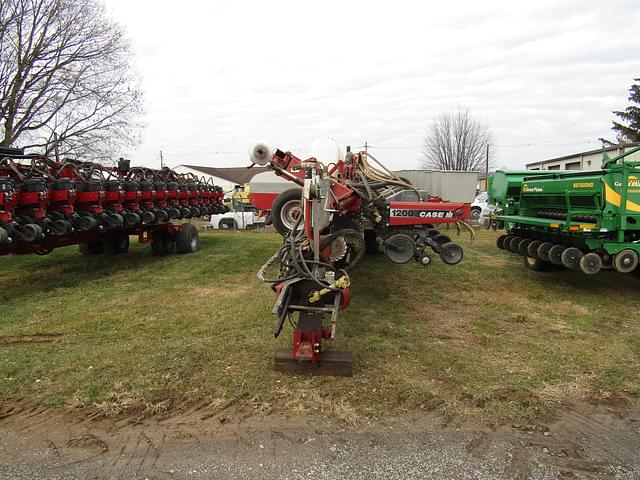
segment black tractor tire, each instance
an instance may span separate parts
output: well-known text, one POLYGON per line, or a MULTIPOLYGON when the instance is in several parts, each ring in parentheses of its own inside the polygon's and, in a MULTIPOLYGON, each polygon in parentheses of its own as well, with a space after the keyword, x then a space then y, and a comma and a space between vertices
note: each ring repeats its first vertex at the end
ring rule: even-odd
POLYGON ((219 221, 218 228, 220 230, 238 230, 239 228, 237 222, 233 219, 232 219, 226 218, 228 219, 223 219, 219 221))
POLYGON ((471 208, 470 215, 470 220, 474 222, 475 222, 479 221, 481 214, 482 209, 475 207, 473 208, 471 208))
POLYGON ((108 255, 117 255, 127 253, 129 248, 129 235, 124 235, 122 236, 102 241, 103 249, 104 253, 108 255))
MULTIPOLYGON (((301 202, 302 192, 301 188, 293 188, 283 192, 277 197, 272 206, 271 216, 272 224, 277 232, 284 236, 288 235, 295 220, 288 213, 291 208, 295 208, 295 201, 301 202)), ((302 209, 302 205, 300 205, 299 209, 302 209)), ((302 224, 298 227, 301 228, 302 224)))
POLYGON ((535 271, 545 271, 549 269, 550 264, 536 257, 533 257, 528 255, 524 255, 523 260, 525 268, 535 271))
POLYGON ((365 253, 370 255, 374 255, 379 253, 380 249, 375 230, 364 230, 365 249, 365 253))
POLYGON ((151 248, 153 255, 164 255, 169 254, 174 252, 176 248, 176 242, 174 238, 168 235, 161 231, 154 231, 152 234, 151 248))
POLYGON ((193 253, 197 251, 199 247, 199 237, 197 228, 192 224, 186 224, 177 232, 175 243, 177 252, 182 254, 189 253, 193 253))
POLYGON ((79 244, 79 252, 83 255, 98 255, 104 253, 104 248, 102 242, 88 242, 79 244))

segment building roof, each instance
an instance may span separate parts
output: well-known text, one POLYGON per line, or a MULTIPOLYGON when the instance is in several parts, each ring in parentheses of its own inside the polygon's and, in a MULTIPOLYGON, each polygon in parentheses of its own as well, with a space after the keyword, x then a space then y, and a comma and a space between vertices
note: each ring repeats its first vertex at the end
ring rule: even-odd
POLYGON ((214 176, 228 181, 238 185, 243 185, 251 180, 257 174, 267 171, 268 167, 253 166, 252 168, 242 167, 214 167, 190 165, 181 165, 184 167, 192 169, 207 175, 214 176))
POLYGON ((622 148, 632 148, 638 146, 640 146, 640 142, 634 142, 630 143, 625 143, 603 148, 582 152, 562 156, 528 163, 524 166, 528 167, 532 165, 536 165, 545 163, 565 160, 577 157, 584 156, 613 151, 622 148))

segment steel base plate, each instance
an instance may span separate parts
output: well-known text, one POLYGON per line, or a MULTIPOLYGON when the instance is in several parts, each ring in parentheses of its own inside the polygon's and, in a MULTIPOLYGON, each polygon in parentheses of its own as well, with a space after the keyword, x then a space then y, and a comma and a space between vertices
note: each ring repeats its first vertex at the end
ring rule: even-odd
POLYGON ((319 363, 303 362, 298 361, 293 358, 291 350, 280 350, 275 353, 274 360, 275 370, 280 372, 310 375, 337 376, 352 376, 353 372, 352 368, 353 360, 352 352, 348 351, 335 351, 331 350, 323 351, 320 355, 321 359, 319 363))

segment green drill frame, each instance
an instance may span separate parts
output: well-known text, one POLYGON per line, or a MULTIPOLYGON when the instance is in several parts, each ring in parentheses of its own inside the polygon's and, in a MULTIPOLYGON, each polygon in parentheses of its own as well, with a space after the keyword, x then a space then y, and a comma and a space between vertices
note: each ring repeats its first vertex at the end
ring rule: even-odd
POLYGON ((490 179, 489 196, 490 202, 498 207, 498 213, 490 219, 510 234, 577 247, 584 251, 603 251, 612 256, 625 249, 631 249, 640 254, 640 161, 626 161, 625 158, 638 151, 639 147, 612 158, 604 153, 601 171, 528 171, 509 172, 499 171, 490 179))

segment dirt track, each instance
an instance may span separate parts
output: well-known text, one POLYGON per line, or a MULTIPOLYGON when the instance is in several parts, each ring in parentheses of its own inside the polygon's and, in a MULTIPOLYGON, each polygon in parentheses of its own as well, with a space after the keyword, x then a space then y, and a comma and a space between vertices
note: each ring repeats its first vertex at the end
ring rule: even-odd
POLYGON ((305 417, 251 417, 243 419, 231 408, 213 415, 203 408, 195 408, 168 419, 151 419, 132 416, 116 419, 92 419, 73 411, 8 409, 0 417, 0 479, 22 479, 111 478, 115 479, 154 478, 164 479, 237 478, 336 478, 474 478, 610 478, 631 479, 640 478, 640 408, 623 409, 579 405, 564 408, 544 422, 531 425, 507 425, 495 428, 428 415, 364 422, 351 428, 325 419, 305 417))

